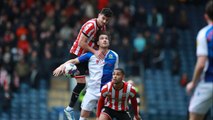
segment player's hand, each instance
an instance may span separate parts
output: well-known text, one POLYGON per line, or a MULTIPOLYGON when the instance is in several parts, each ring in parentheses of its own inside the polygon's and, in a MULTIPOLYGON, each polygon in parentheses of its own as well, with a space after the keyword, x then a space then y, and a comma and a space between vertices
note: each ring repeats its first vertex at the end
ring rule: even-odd
POLYGON ((195 83, 191 81, 191 82, 188 83, 186 87, 186 91, 188 94, 192 94, 191 93, 195 86, 195 83))
POLYGON ((142 119, 139 114, 138 116, 134 116, 134 120, 142 120, 142 119))
POLYGON ((62 65, 60 66, 53 71, 53 74, 54 76, 58 76, 64 73, 64 65, 62 65))
POLYGON ((103 60, 105 56, 104 53, 103 53, 100 51, 96 51, 95 54, 95 56, 99 59, 103 60))

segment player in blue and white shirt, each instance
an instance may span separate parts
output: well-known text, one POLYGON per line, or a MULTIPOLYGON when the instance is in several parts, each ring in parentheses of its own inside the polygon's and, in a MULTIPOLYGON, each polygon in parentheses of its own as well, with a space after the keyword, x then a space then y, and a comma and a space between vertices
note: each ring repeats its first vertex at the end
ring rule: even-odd
POLYGON ((57 75, 63 74, 64 64, 71 63, 76 64, 84 62, 88 62, 89 75, 89 79, 87 80, 87 84, 86 93, 83 99, 81 107, 81 109, 82 107, 80 120, 84 120, 89 117, 91 111, 96 107, 98 99, 99 99, 100 95, 101 87, 112 80, 112 74, 115 68, 118 68, 118 64, 119 58, 117 53, 112 50, 109 49, 109 36, 107 32, 101 32, 99 36, 98 35, 98 40, 97 44, 99 47, 98 51, 102 53, 105 57, 104 59, 98 59, 93 53, 89 52, 86 53, 78 57, 79 58, 72 59, 66 62, 57 68, 53 73, 54 76, 59 76, 57 75))
POLYGON ((197 37, 197 61, 194 72, 193 76, 192 81, 188 83, 186 89, 189 94, 196 86, 196 88, 193 96, 191 99, 189 107, 189 112, 190 112, 189 116, 189 120, 203 120, 205 115, 210 108, 212 107, 213 103, 213 1, 210 1, 206 4, 205 17, 208 23, 208 25, 200 30, 197 37))

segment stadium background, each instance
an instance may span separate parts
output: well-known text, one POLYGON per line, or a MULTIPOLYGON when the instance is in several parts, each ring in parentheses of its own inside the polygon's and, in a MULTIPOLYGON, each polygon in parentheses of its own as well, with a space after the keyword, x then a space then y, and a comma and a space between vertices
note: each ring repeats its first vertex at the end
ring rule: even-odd
MULTIPOLYGON (((195 49, 196 46, 195 41, 196 35, 199 29, 206 25, 203 15, 206 0, 95 0, 97 1, 89 0, 0 0, 0 63, 1 68, 0 72, 6 70, 8 74, 7 80, 10 84, 10 99, 0 99, 0 120, 60 120, 64 119, 63 112, 63 107, 68 105, 72 88, 74 82, 62 77, 52 77, 52 72, 55 67, 61 63, 67 60, 69 56, 68 52, 71 45, 75 39, 82 24, 87 20, 96 16, 100 9, 104 7, 110 7, 114 14, 112 21, 110 22, 109 29, 111 33, 111 49, 115 50, 120 56, 120 66, 124 68, 127 74, 127 80, 130 79, 134 80, 141 96, 141 100, 140 111, 144 120, 186 120, 187 116, 187 110, 189 99, 185 92, 185 85, 191 78, 196 60, 195 49)), ((207 119, 213 118, 213 113, 209 112, 207 119)), ((0 85, 0 93, 5 94, 1 83, 0 85)), ((78 107, 76 104, 76 118, 79 114, 78 107)), ((94 114, 90 116, 94 118, 94 114)))

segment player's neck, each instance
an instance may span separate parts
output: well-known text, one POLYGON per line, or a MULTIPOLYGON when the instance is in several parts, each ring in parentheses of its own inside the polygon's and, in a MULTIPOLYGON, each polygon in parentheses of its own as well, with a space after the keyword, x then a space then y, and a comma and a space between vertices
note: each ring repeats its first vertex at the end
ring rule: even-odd
POLYGON ((99 28, 100 30, 101 26, 99 22, 97 17, 96 19, 96 23, 98 28, 99 28))
POLYGON ((119 90, 123 88, 123 84, 124 84, 122 81, 121 83, 115 84, 113 86, 115 90, 119 90))
POLYGON ((108 53, 109 49, 107 48, 100 48, 100 51, 105 55, 108 53))

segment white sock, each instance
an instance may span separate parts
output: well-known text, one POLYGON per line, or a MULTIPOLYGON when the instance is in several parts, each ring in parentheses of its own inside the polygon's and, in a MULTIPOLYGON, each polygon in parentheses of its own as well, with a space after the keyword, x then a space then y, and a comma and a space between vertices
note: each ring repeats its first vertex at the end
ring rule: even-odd
POLYGON ((79 120, 87 120, 87 118, 81 117, 80 116, 79 120))
POLYGON ((69 106, 68 107, 67 105, 66 110, 69 111, 73 110, 73 108, 69 106))

